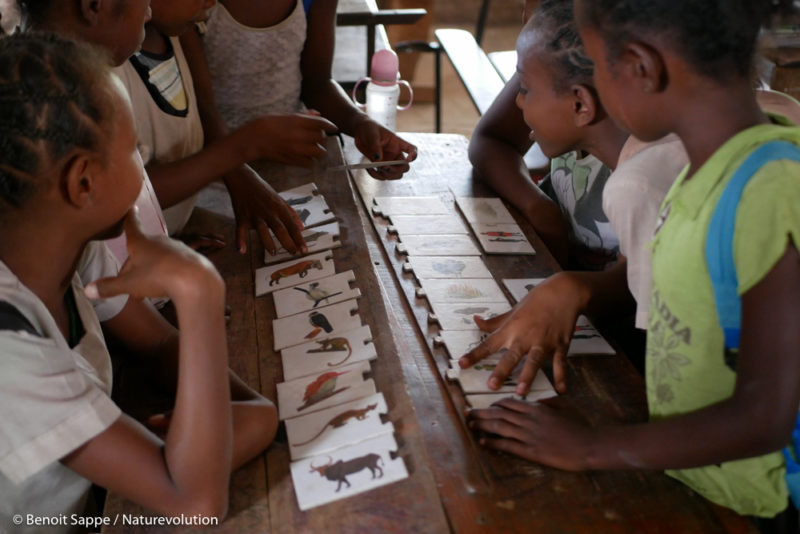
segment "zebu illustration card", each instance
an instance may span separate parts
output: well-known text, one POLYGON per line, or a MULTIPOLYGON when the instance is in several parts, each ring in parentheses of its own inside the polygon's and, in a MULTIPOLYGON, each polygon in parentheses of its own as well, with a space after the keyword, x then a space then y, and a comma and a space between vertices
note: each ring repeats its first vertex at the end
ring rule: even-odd
POLYGON ((469 235, 457 234, 450 235, 400 235, 400 242, 396 246, 398 252, 411 256, 480 256, 480 252, 469 235))
POLYGON ((511 309, 511 305, 507 303, 430 303, 433 312, 428 319, 438 322, 440 326, 443 330, 479 330, 473 319, 473 315, 478 315, 483 318, 487 319, 506 312, 511 309))
POLYGON ((483 409, 490 408, 494 403, 507 398, 511 398, 533 404, 542 399, 551 398, 557 395, 554 389, 551 391, 544 391, 546 390, 536 391, 532 390, 523 398, 515 394, 511 395, 507 393, 497 393, 469 394, 464 396, 471 409, 483 409))
POLYGON ((508 303, 507 298, 498 284, 492 279, 424 279, 419 281, 422 287, 415 292, 419 298, 426 297, 430 303, 478 303, 497 302, 508 303))
POLYGON ((481 331, 476 328, 475 330, 443 330, 434 338, 434 342, 438 345, 444 345, 451 359, 456 360, 476 347, 490 335, 481 331))
POLYGON ((323 196, 319 194, 314 183, 310 183, 279 193, 279 194, 297 213, 303 225, 307 228, 335 220, 335 216, 331 211, 323 196))
MULTIPOLYGON (((485 359, 466 369, 459 368, 455 360, 451 360, 451 368, 447 370, 447 379, 458 381, 465 394, 482 393, 514 393, 522 367, 522 361, 504 382, 499 390, 492 390, 488 387, 487 383, 499 360, 500 354, 485 359)), ((535 377, 531 386, 531 391, 555 391, 544 373, 540 371, 535 377)))
MULTIPOLYGON (((301 233, 304 239, 308 248, 308 254, 329 250, 341 246, 341 242, 339 239, 340 231, 338 222, 333 223, 306 229, 301 233)), ((301 257, 302 254, 291 255, 284 247, 280 247, 274 256, 265 251, 265 264, 271 264, 295 258, 301 257)), ((275 244, 279 245, 277 238, 272 234, 275 244)))
POLYGON ((390 197, 374 197, 373 214, 380 215, 386 217, 391 217, 397 215, 446 215, 450 213, 446 205, 442 202, 440 198, 435 196, 421 197, 402 197, 398 196, 390 197))
POLYGON ((255 272, 256 297, 279 289, 335 275, 335 268, 331 252, 327 251, 289 261, 280 264, 258 268, 255 272))
POLYGON ((535 251, 520 227, 516 224, 504 223, 490 223, 474 222, 470 224, 483 250, 488 254, 507 254, 534 255, 535 251))
POLYGON ((486 198, 456 197, 456 202, 459 208, 466 219, 470 223, 482 222, 483 223, 515 223, 515 220, 503 203, 501 199, 497 198, 486 198))
POLYGON ((491 279, 492 275, 481 258, 476 256, 462 256, 458 257, 438 256, 411 256, 403 266, 404 271, 413 272, 417 280, 443 278, 484 278, 491 279))
POLYGON ((527 294, 534 287, 545 280, 545 278, 527 278, 523 279, 503 279, 502 282, 505 286, 511 295, 513 300, 515 303, 521 301, 527 294))
POLYGON ((350 401, 356 400, 376 393, 375 385, 373 379, 364 379, 364 374, 370 371, 370 362, 360 362, 334 370, 328 371, 277 384, 279 419, 283 420, 315 412, 350 401))
POLYGON ((403 235, 461 234, 468 234, 469 231, 460 217, 456 214, 450 214, 446 215, 395 215, 391 216, 391 224, 387 230, 391 233, 403 235))
POLYGON ((313 341, 285 348, 281 352, 284 380, 291 380, 362 361, 368 361, 377 358, 377 353, 374 345, 371 341, 372 335, 369 326, 365 325, 354 330, 334 335, 324 335, 313 341))
POLYGON ((273 333, 274 347, 276 351, 313 340, 334 336, 359 328, 362 320, 358 314, 358 302, 354 299, 348 301, 273 320, 273 333))
POLYGON ((361 294, 358 288, 351 288, 350 284, 356 280, 353 271, 347 271, 329 277, 309 282, 302 283, 295 286, 277 291, 273 294, 277 317, 284 317, 295 314, 359 297, 361 294))
POLYGON ((402 458, 392 459, 391 453, 398 450, 397 444, 392 434, 383 434, 369 440, 314 457, 302 459, 291 464, 291 474, 300 510, 306 510, 341 499, 349 497, 407 478, 408 473, 402 458))
POLYGON ((320 455, 348 445, 352 445, 379 435, 394 432, 392 423, 383 423, 380 416, 389 412, 385 400, 381 392, 368 397, 310 414, 287 420, 286 426, 290 455, 293 461, 303 458, 320 455))

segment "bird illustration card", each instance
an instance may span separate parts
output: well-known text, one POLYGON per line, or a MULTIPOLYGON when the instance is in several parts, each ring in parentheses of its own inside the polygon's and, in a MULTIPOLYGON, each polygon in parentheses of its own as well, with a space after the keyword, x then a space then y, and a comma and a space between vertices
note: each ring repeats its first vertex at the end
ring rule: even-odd
MULTIPOLYGON (((308 248, 308 254, 329 250, 341 246, 341 242, 339 239, 340 231, 338 222, 333 223, 306 229, 301 233, 308 248)), ((281 245, 274 256, 265 251, 265 263, 267 265, 303 256, 303 254, 291 254, 281 245)), ((279 245, 277 238, 272 234, 275 244, 279 245)))
MULTIPOLYGON (((499 360, 499 354, 485 359, 466 369, 459 368, 455 362, 451 360, 451 368, 447 370, 447 378, 459 382, 461 388, 465 394, 484 393, 514 393, 522 368, 522 360, 512 373, 504 382, 499 390, 493 390, 488 387, 487 383, 499 360)), ((531 386, 531 391, 543 391, 554 392, 553 388, 545 374, 540 370, 536 375, 531 386)))
POLYGON ((446 215, 397 215, 391 216, 391 225, 387 228, 388 232, 402 235, 463 234, 468 234, 469 231, 459 216, 455 214, 450 214, 446 215))
POLYGON ((473 316, 477 315, 485 319, 491 318, 511 310, 511 305, 507 303, 430 303, 433 312, 429 317, 430 320, 437 322, 443 330, 479 330, 474 321, 473 316))
POLYGON ((403 266, 403 270, 407 272, 413 272, 417 279, 456 278, 470 279, 475 278, 484 278, 491 279, 492 275, 480 257, 472 256, 449 257, 445 256, 411 256, 403 266))
POLYGON ((486 198, 456 197, 456 203, 467 221, 470 223, 482 222, 483 223, 514 223, 516 222, 500 198, 486 198))
POLYGON ((405 197, 399 196, 386 196, 384 197, 374 197, 373 213, 388 218, 397 215, 446 215, 450 213, 447 207, 438 196, 405 197))
POLYGON ((488 254, 505 254, 534 255, 535 251, 533 247, 517 224, 503 223, 490 223, 474 222, 470 224, 483 250, 488 254))
POLYGON ((544 278, 526 278, 522 279, 503 279, 502 282, 511 295, 512 299, 515 303, 521 301, 533 287, 547 279, 544 278))
POLYGON ((480 252, 474 243, 471 236, 462 234, 454 234, 450 235, 400 235, 400 242, 396 246, 398 252, 411 256, 480 256, 480 252))
POLYGON ((369 326, 365 325, 354 330, 334 335, 324 335, 313 341, 285 348, 281 352, 284 380, 291 380, 362 361, 367 361, 375 359, 377 355, 369 326))
POLYGON ((451 359, 456 360, 475 348, 489 336, 489 333, 474 329, 476 330, 442 330, 434 339, 434 343, 438 345, 444 345, 451 359))
POLYGON ((511 398, 533 404, 542 399, 551 398, 557 395, 554 389, 550 391, 543 390, 539 391, 532 390, 523 398, 516 394, 510 395, 507 393, 495 393, 473 394, 465 395, 467 403, 472 409, 486 409, 491 407, 494 403, 507 398, 511 398))
POLYGON ((392 434, 383 434, 371 439, 321 455, 292 462, 290 468, 299 508, 303 511, 358 494, 408 478, 408 473, 402 457, 392 459, 392 454, 399 448, 392 434))
POLYGON ((358 288, 351 288, 350 284, 356 280, 353 271, 347 271, 329 277, 296 285, 292 287, 277 291, 273 294, 277 317, 284 317, 295 314, 359 297, 361 294, 358 288))
POLYGON ((360 362, 334 370, 327 370, 318 374, 302 377, 295 380, 278 383, 277 390, 279 418, 283 420, 315 412, 350 401, 356 400, 376 393, 375 385, 373 379, 364 379, 364 374, 370 372, 370 365, 368 361, 360 362))
POLYGON ((280 289, 290 287, 302 283, 328 277, 335 274, 335 267, 330 250, 316 254, 274 265, 258 268, 255 272, 256 297, 280 289))
POLYGON ((315 184, 310 183, 279 193, 279 194, 295 211, 303 224, 307 228, 335 220, 335 216, 331 211, 324 198, 318 191, 315 184))
POLYGON ((424 279, 419 281, 422 287, 416 293, 418 298, 426 297, 430 303, 472 303, 499 302, 507 304, 508 300, 499 285, 492 279, 424 279))
POLYGON ((298 314, 273 320, 273 331, 274 349, 278 351, 287 347, 304 343, 309 341, 337 335, 359 328, 361 324, 361 319, 357 312, 358 308, 357 300, 351 300, 323 307, 307 312, 302 312, 298 314))
POLYGON ((368 397, 310 414, 287 420, 286 425, 290 456, 293 461, 303 458, 319 455, 384 434, 394 432, 394 425, 382 421, 380 415, 388 412, 386 402, 381 392, 368 397))

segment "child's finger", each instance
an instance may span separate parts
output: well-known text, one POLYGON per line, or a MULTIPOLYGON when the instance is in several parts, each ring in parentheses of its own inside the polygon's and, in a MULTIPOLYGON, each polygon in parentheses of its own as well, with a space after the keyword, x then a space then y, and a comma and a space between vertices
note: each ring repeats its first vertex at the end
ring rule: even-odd
POLYGON ((237 225, 236 234, 236 239, 237 247, 240 253, 243 254, 247 252, 247 237, 250 226, 248 222, 244 221, 240 221, 237 225))
POLYGON ((121 273, 119 276, 99 279, 85 286, 84 293, 88 298, 94 300, 108 298, 128 293, 127 286, 127 278, 126 273, 121 273))
POLYGON ((488 387, 493 390, 500 389, 504 381, 508 378, 519 363, 522 357, 519 351, 513 348, 501 349, 502 355, 498 363, 487 381, 488 387))
POLYGON ((566 392, 567 387, 566 382, 565 361, 567 348, 559 348, 554 352, 553 361, 554 388, 560 393, 566 392))
POLYGON ((492 354, 496 353, 499 348, 499 343, 494 340, 492 336, 490 336, 476 347, 464 355, 459 360, 459 366, 462 368, 467 368, 480 361, 492 354))
POLYGON ((276 247, 271 235, 268 227, 265 222, 261 219, 259 219, 256 224, 256 229, 262 243, 264 247, 269 253, 273 255, 277 253, 276 247))
POLYGON ((472 318, 481 331, 490 333, 496 331, 503 323, 507 318, 511 312, 512 310, 488 319, 485 319, 476 315, 472 318))
POLYGON ((282 215, 281 219, 290 239, 300 252, 304 253, 308 253, 308 247, 302 235, 303 226, 294 210, 290 208, 280 215, 282 215))
POLYGON ((532 346, 529 350, 522 369, 516 389, 516 393, 521 396, 527 395, 534 379, 547 357, 545 352, 540 346, 532 346))

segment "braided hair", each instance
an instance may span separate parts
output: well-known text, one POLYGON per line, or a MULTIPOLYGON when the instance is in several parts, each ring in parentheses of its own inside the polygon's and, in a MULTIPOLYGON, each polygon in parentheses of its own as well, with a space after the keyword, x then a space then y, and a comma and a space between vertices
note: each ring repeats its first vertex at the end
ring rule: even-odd
POLYGON ((78 43, 54 34, 33 32, 28 34, 19 34, 0 39, 0 213, 11 207, 19 207, 45 183, 42 175, 55 167, 76 148, 97 153, 101 151, 101 140, 108 133, 113 104, 108 77, 108 58, 88 44, 78 43))

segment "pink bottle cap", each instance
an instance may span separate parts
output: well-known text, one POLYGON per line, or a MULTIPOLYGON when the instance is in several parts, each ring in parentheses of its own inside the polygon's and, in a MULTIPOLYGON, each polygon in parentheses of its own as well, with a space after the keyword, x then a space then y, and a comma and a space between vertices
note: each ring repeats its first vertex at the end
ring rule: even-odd
POLYGON ((388 86, 397 84, 399 64, 397 55, 392 49, 382 49, 375 52, 371 61, 371 71, 370 75, 372 83, 379 85, 388 86))

